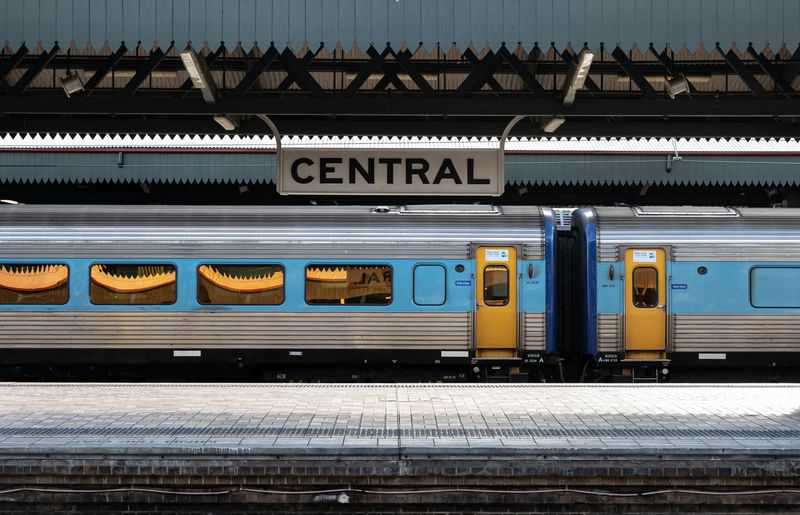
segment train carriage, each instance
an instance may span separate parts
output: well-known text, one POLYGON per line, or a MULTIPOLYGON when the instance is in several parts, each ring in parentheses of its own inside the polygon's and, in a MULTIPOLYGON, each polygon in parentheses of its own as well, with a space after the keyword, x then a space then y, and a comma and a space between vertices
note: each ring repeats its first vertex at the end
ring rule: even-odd
POLYGON ((800 209, 701 207, 599 207, 580 209, 573 214, 573 223, 579 239, 580 289, 583 351, 596 371, 636 380, 662 380, 677 372, 681 377, 706 378, 732 376, 743 378, 771 370, 785 374, 796 373, 800 364, 800 209))
POLYGON ((556 354, 554 296, 555 252, 552 210, 535 207, 453 206, 348 207, 46 206, 5 205, 0 208, 0 363, 5 366, 92 364, 213 365, 263 369, 270 377, 289 378, 296 373, 314 379, 340 378, 339 371, 363 379, 382 369, 406 374, 416 366, 450 378, 508 376, 535 371, 556 354))

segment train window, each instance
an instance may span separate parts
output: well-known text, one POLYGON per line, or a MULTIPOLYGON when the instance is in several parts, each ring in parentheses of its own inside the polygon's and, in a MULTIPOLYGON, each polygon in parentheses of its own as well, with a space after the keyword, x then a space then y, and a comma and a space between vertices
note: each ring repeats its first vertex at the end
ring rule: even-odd
POLYGON ((659 295, 658 288, 658 271, 652 267, 638 267, 633 270, 633 305, 638 308, 654 308, 658 306, 658 299, 659 295))
POLYGON ((800 281, 800 267, 766 266, 768 267, 753 267, 750 272, 750 300, 753 307, 760 308, 800 308, 800 288, 796 288, 800 281))
POLYGON ((509 303, 509 275, 508 268, 503 265, 489 265, 484 268, 483 294, 484 298, 484 303, 488 306, 503 306, 509 303))
POLYGON ((0 304, 66 304, 68 300, 69 269, 66 265, 58 264, 28 264, 12 263, 10 264, 0 264, 0 304))
POLYGON ((418 305, 433 306, 444 305, 446 298, 446 271, 444 266, 438 265, 419 265, 414 268, 414 278, 413 293, 414 303, 418 305))
POLYGON ((197 268, 197 299, 200 304, 209 305, 275 305, 282 304, 284 300, 284 267, 280 265, 268 264, 203 264, 197 268))
POLYGON ((177 274, 175 266, 170 264, 93 264, 90 269, 90 299, 93 304, 106 305, 144 305, 175 304, 177 296, 177 274))
POLYGON ((314 264, 306 267, 305 295, 308 304, 367 305, 389 305, 392 301, 392 268, 387 265, 353 265, 331 264, 314 264))

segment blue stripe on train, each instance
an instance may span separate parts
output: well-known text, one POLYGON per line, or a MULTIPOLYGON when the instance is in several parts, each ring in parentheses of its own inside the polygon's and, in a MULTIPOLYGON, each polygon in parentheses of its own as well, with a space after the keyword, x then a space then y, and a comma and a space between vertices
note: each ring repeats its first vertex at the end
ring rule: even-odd
MULTIPOLYGON (((473 260, 361 259, 264 259, 260 260, 212 259, 151 259, 143 260, 98 258, 94 259, 26 259, 20 260, 2 259, 2 263, 64 263, 70 267, 70 297, 67 304, 58 306, 46 305, 0 305, 0 310, 37 311, 209 311, 254 311, 321 312, 356 311, 397 312, 449 312, 470 311, 474 310, 475 269, 473 260), (196 267, 206 263, 261 263, 282 264, 285 268, 285 302, 278 306, 202 306, 196 302, 196 267), (92 305, 88 297, 90 264, 99 263, 170 263, 176 265, 178 274, 178 301, 171 305, 124 306, 92 305), (393 303, 387 306, 329 305, 308 305, 305 301, 305 267, 309 264, 370 264, 389 264, 393 269, 393 303), (439 264, 446 268, 446 302, 440 306, 420 306, 415 304, 413 298, 413 268, 420 264, 439 264), (460 273, 455 270, 457 264, 464 265, 464 271, 460 273)), ((544 260, 520 260, 519 265, 521 271, 532 265, 537 272, 532 280, 523 274, 524 279, 520 280, 520 312, 545 312, 547 278, 544 260)))

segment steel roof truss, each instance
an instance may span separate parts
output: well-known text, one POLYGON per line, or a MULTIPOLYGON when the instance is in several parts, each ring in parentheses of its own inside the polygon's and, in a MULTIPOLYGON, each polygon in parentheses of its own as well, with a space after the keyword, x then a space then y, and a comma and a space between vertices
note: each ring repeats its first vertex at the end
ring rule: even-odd
POLYGON ((262 73, 270 69, 270 68, 279 56, 279 52, 272 44, 262 56, 244 76, 234 90, 234 95, 242 95, 251 89, 262 73))
POLYGON ((127 48, 123 42, 117 51, 114 52, 105 62, 101 67, 97 69, 91 78, 85 83, 83 88, 86 93, 89 94, 97 87, 111 70, 118 64, 121 59, 127 52, 127 48))
POLYGON ((655 96, 656 93, 654 89, 637 67, 630 59, 626 53, 620 47, 616 47, 612 53, 612 56, 623 70, 637 86, 642 93, 646 96, 651 97, 655 96))
POLYGON ((322 45, 316 52, 308 51, 302 59, 298 60, 290 48, 286 48, 282 53, 279 59, 285 65, 287 72, 287 76, 276 89, 283 91, 289 89, 290 86, 295 83, 303 90, 319 94, 323 93, 322 87, 319 84, 308 71, 307 66, 310 65, 318 53, 323 49, 322 45))
POLYGON ((20 64, 28 52, 27 46, 23 43, 14 55, 5 63, 0 68, 0 91, 4 91, 8 88, 8 84, 6 80, 7 75, 20 64))
POLYGON ((790 83, 785 80, 763 53, 756 52, 756 50, 750 44, 747 50, 749 55, 757 62, 762 71, 772 79, 779 90, 787 96, 794 91, 790 83))
POLYGON ((168 49, 166 53, 159 48, 156 48, 150 55, 148 60, 139 66, 135 74, 126 85, 124 89, 124 93, 131 96, 135 94, 137 89, 142 85, 163 60, 168 53, 172 50, 173 46, 172 44, 168 49))
POLYGON ((27 90, 30 85, 50 63, 53 60, 60 50, 59 46, 56 43, 49 52, 43 52, 37 60, 34 65, 28 68, 25 73, 14 85, 11 90, 13 94, 20 94, 27 90))
POLYGON ((718 44, 716 48, 718 52, 723 58, 729 66, 741 79, 748 87, 751 91, 753 95, 759 96, 763 96, 766 92, 762 84, 756 79, 754 75, 744 64, 732 49, 726 53, 718 44))

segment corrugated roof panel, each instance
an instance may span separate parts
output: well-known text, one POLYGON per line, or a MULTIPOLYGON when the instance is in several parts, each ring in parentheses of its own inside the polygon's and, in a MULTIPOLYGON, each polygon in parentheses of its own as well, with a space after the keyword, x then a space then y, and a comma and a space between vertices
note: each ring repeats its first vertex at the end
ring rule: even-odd
POLYGON ((195 183, 238 182, 260 183, 275 182, 276 172, 276 155, 244 153, 187 153, 137 152, 129 153, 103 152, 74 152, 64 153, 42 152, 2 152, 0 156, 0 182, 152 182, 182 182, 195 183))
MULTIPOLYGON (((602 138, 570 137, 520 138, 514 137, 507 140, 505 148, 507 153, 560 154, 594 154, 598 153, 617 154, 711 154, 800 154, 800 139, 790 138, 602 138)), ((157 149, 179 151, 191 150, 248 151, 275 151, 274 138, 264 135, 173 135, 103 134, 7 134, 0 134, 0 151, 16 150, 157 149)), ((347 137, 316 135, 282 137, 282 145, 289 146, 378 147, 395 147, 498 148, 498 138, 476 137, 355 136, 347 137)))
POLYGON ((734 156, 730 157, 700 156, 684 157, 680 160, 673 160, 668 164, 668 155, 571 155, 507 155, 505 161, 506 183, 559 184, 605 184, 609 185, 650 183, 657 184, 696 185, 706 184, 733 185, 800 184, 800 156, 734 156))
POLYGON ((446 46, 455 43, 461 50, 468 46, 497 48, 503 42, 555 42, 558 47, 600 44, 646 48, 651 41, 660 47, 696 49, 701 43, 710 50, 718 40, 725 47, 736 44, 743 49, 751 40, 758 48, 800 42, 800 2, 783 0, 738 1, 728 0, 506 0, 274 0, 37 0, 0 0, 0 29, 5 40, 15 47, 25 40, 30 46, 41 40, 83 48, 90 46, 97 48, 124 40, 130 45, 141 40, 147 48, 157 42, 164 48, 173 40, 180 46, 191 40, 196 45, 225 41, 231 46, 241 41, 247 48, 254 41, 297 47, 324 42, 329 49, 337 46, 367 48, 371 43, 415 46, 421 40, 430 49, 439 42, 446 46))

